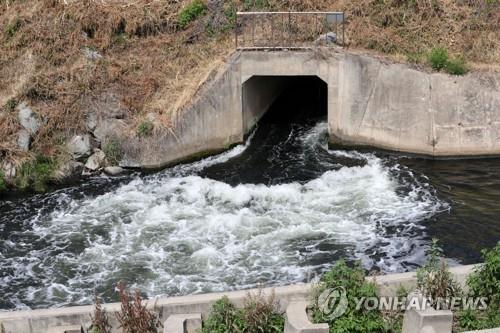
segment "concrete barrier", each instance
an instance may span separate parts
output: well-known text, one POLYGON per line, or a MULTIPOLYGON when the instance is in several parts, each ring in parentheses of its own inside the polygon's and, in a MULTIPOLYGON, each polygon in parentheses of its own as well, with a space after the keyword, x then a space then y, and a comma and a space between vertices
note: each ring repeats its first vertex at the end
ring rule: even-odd
MULTIPOLYGON (((449 310, 436 310, 430 306, 428 306, 424 309, 411 308, 405 311, 403 324, 402 333, 452 333, 453 313, 449 310)), ((408 299, 416 298, 420 301, 417 302, 421 305, 423 301, 423 296, 415 294, 410 294, 408 299)))
POLYGON ((288 306, 286 310, 285 319, 285 324, 284 333, 329 333, 329 325, 325 323, 315 324, 311 323, 307 315, 307 308, 310 302, 303 300, 305 301, 299 301, 291 302, 288 306))
MULTIPOLYGON (((71 325, 80 325, 86 328, 90 326, 90 315, 93 310, 93 306, 78 306, 72 307, 23 311, 0 312, 0 324, 3 325, 4 333, 46 333, 52 327, 71 325)), ((161 297, 147 302, 148 308, 158 311, 162 318, 167 318, 171 315, 178 314, 200 313, 204 316, 208 315, 211 305, 224 296, 228 297, 235 305, 241 307, 248 293, 257 293, 258 289, 250 290, 172 297, 161 297)), ((367 277, 367 280, 376 283, 380 296, 397 296, 397 290, 402 286, 411 291, 416 285, 416 272, 411 272, 367 277)), ((309 300, 312 284, 298 284, 294 285, 271 288, 263 288, 262 295, 269 295, 274 292, 276 298, 280 303, 281 311, 285 311, 291 302, 309 300)), ((477 265, 451 267, 450 271, 455 279, 463 286, 467 277, 477 265)), ((113 327, 118 327, 114 313, 121 311, 119 303, 103 304, 103 309, 106 311, 113 327)), ((120 331, 116 329, 112 333, 120 331)))
POLYGON ((163 333, 195 333, 202 328, 202 317, 200 313, 194 314, 181 314, 173 315, 169 316, 167 320, 164 323, 163 328, 164 326, 163 333))

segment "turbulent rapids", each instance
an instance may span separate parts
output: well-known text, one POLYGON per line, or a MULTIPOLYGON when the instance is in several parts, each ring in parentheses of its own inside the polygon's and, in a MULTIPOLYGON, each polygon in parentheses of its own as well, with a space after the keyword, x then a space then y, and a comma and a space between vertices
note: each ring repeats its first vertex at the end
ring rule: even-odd
POLYGON ((467 172, 468 163, 429 162, 389 155, 340 150, 329 150, 327 146, 327 125, 323 115, 310 111, 309 100, 301 104, 286 100, 273 107, 276 112, 270 112, 246 142, 224 153, 189 164, 179 165, 155 174, 136 174, 118 178, 94 177, 77 186, 58 190, 48 194, 8 198, 0 203, 0 309, 34 308, 90 303, 95 290, 108 301, 116 300, 115 285, 121 279, 151 297, 158 295, 176 295, 247 288, 262 285, 268 286, 307 281, 330 267, 340 258, 362 261, 366 269, 388 272, 412 270, 423 262, 430 237, 436 236, 443 240, 447 256, 461 262, 476 261, 480 248, 494 245, 499 237, 499 168, 496 162, 477 162, 481 171, 467 172), (298 112, 290 113, 291 103, 298 112), (448 173, 439 168, 444 164, 448 173))

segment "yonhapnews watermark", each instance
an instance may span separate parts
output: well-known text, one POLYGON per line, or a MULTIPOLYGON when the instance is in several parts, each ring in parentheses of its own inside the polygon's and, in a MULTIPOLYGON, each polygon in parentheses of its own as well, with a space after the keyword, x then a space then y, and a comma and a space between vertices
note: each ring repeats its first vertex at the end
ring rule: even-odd
POLYGON ((456 297, 431 299, 416 294, 412 294, 407 297, 355 297, 349 299, 345 289, 341 287, 330 289, 326 289, 318 296, 318 307, 328 319, 334 319, 344 315, 351 301, 355 310, 359 310, 364 309, 369 311, 373 310, 386 311, 424 310, 431 307, 437 310, 485 310, 488 306, 488 297, 456 297))

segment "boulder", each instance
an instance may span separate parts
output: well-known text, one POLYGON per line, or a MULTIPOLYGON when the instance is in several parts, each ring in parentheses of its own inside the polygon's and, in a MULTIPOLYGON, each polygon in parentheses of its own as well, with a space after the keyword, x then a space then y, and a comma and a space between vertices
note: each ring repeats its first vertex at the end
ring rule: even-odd
POLYGON ((86 114, 85 119, 85 124, 86 128, 89 132, 93 132, 95 129, 97 125, 98 121, 97 114, 93 112, 86 114))
POLYGON ((75 181, 79 178, 82 173, 84 169, 84 164, 80 162, 74 161, 70 161, 61 164, 58 170, 55 171, 54 177, 57 181, 63 183, 68 182, 75 181))
POLYGON ((16 167, 14 164, 8 161, 6 161, 1 165, 4 176, 7 179, 12 179, 15 177, 17 172, 16 167))
POLYGON ((127 127, 125 122, 120 119, 104 119, 98 124, 93 133, 97 140, 103 142, 107 138, 114 136, 118 136, 126 131, 127 127))
POLYGON ((91 151, 91 139, 90 135, 86 134, 88 135, 77 135, 72 138, 67 144, 67 149, 68 151, 73 157, 74 158, 78 159, 83 157, 87 157, 90 155, 91 151))
POLYGON ((105 173, 111 176, 117 176, 121 174, 125 171, 124 169, 118 166, 107 166, 109 167, 105 167, 104 170, 105 173))
POLYGON ((31 136, 29 132, 25 129, 23 129, 18 132, 17 143, 18 147, 22 150, 25 151, 29 151, 31 142, 31 136))
POLYGON ((101 168, 104 164, 106 156, 105 156, 104 152, 98 149, 96 149, 94 153, 88 159, 85 165, 85 168, 91 170, 91 171, 95 171, 101 168))
POLYGON ((18 117, 19 121, 23 128, 27 130, 30 134, 36 134, 41 126, 41 120, 38 114, 37 114, 30 109, 26 103, 22 103, 17 107, 18 111, 18 117))

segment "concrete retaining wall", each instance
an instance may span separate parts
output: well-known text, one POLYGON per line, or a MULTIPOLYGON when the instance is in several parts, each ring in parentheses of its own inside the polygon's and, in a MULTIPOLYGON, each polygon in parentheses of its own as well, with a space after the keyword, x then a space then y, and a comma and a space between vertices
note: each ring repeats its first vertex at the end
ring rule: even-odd
MULTIPOLYGON (((4 333, 46 333, 51 327, 71 325, 81 325, 88 328, 90 324, 90 315, 93 310, 93 306, 78 306, 55 309, 26 311, 0 312, 0 324, 3 325, 4 333)), ((148 306, 160 313, 163 321, 172 314, 200 313, 205 317, 208 313, 211 305, 225 295, 238 306, 243 306, 243 302, 248 293, 256 294, 259 290, 250 290, 246 291, 239 291, 177 297, 158 298, 148 301, 148 306)), ((410 290, 416 287, 416 273, 405 273, 384 275, 367 278, 377 284, 379 295, 384 296, 396 296, 400 285, 410 290)), ((309 300, 312 284, 299 284, 280 287, 262 289, 265 294, 275 293, 276 297, 279 301, 283 312, 292 301, 309 300)), ((471 273, 475 265, 452 267, 450 270, 457 281, 463 285, 467 276, 471 273)), ((114 328, 113 333, 120 332, 114 313, 119 311, 120 303, 111 303, 103 305, 114 328)))

